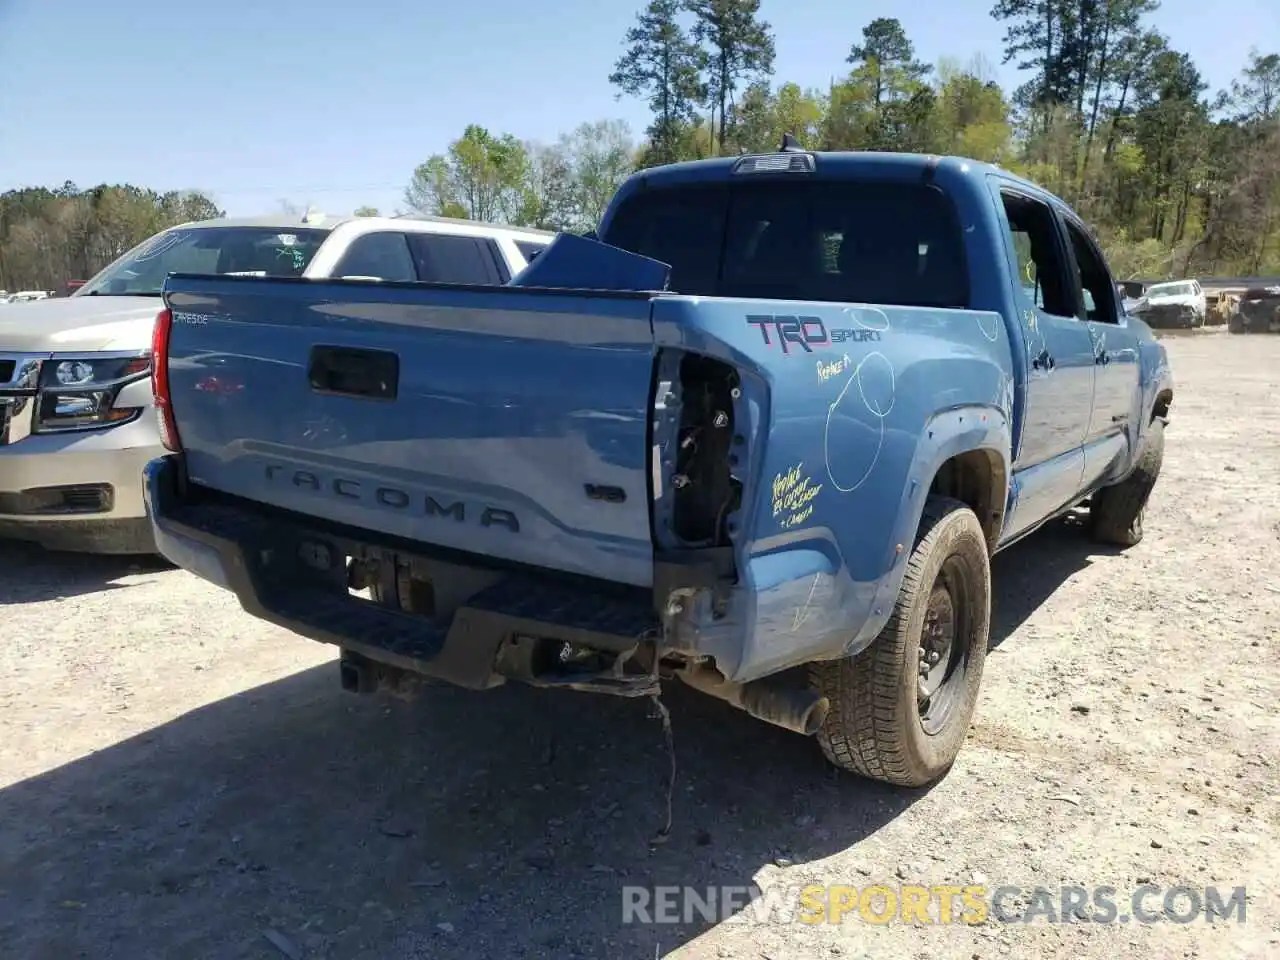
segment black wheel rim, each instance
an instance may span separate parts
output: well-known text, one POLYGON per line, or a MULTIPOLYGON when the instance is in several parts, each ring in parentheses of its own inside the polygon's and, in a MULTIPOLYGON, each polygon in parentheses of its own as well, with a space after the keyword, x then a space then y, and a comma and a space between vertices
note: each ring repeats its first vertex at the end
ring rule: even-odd
POLYGON ((967 570, 959 557, 950 557, 942 566, 931 588, 918 649, 917 704, 920 723, 925 733, 932 736, 943 732, 954 714, 963 695, 969 652, 969 638, 971 617, 967 570))

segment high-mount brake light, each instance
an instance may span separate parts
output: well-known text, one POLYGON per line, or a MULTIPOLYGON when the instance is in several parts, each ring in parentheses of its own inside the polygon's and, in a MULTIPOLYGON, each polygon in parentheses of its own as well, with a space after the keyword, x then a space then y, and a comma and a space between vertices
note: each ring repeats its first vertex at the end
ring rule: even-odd
POLYGON ((814 155, 804 149, 793 135, 786 133, 783 138, 782 143, 777 153, 744 155, 738 158, 731 169, 731 175, 758 173, 815 173, 816 163, 814 155))
POLYGON ((756 173, 813 173, 815 169, 815 159, 812 154, 788 152, 786 153, 742 156, 734 163, 731 173, 737 175, 756 173))
POLYGON ((173 318, 171 310, 165 308, 159 312, 154 323, 152 341, 152 392, 158 417, 161 442, 166 449, 172 452, 181 452, 182 448, 172 408, 169 369, 169 349, 173 318))

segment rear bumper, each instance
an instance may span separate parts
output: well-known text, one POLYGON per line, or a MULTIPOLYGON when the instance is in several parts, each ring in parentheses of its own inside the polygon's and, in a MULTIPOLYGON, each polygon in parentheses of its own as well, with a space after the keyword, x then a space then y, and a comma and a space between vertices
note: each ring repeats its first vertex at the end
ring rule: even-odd
POLYGON ((150 418, 143 419, 103 431, 28 436, 11 445, 0 445, 0 536, 31 540, 53 549, 109 553, 150 553, 155 551, 143 497, 142 467, 163 451, 150 418))
MULTIPOLYGON (((185 502, 178 495, 179 461, 172 456, 149 462, 144 473, 146 496, 158 549, 169 561, 235 593, 247 613, 316 641, 333 644, 370 660, 474 689, 493 687, 515 673, 498 668, 522 660, 531 641, 619 654, 657 636, 658 622, 652 608, 639 597, 589 589, 523 572, 499 572, 457 562, 423 559, 398 548, 372 543, 319 521, 235 505, 185 502), (398 564, 431 561, 440 577, 441 611, 435 616, 406 613, 350 594, 347 560, 374 561, 393 579, 398 564)), ((575 685, 547 680, 546 685, 575 685)))
MULTIPOLYGON (((146 465, 146 497, 158 551, 175 564, 234 593, 247 613, 316 641, 333 644, 372 660, 476 689, 497 685, 507 676, 542 685, 599 690, 612 683, 604 676, 589 684, 550 675, 537 677, 509 670, 514 661, 528 661, 529 644, 555 650, 564 645, 618 655, 636 650, 642 663, 653 649, 683 659, 710 658, 727 679, 745 683, 805 663, 853 653, 851 624, 861 623, 876 602, 877 583, 841 588, 829 552, 804 541, 774 544, 735 573, 729 549, 664 554, 655 564, 652 590, 525 567, 495 567, 489 558, 449 550, 427 557, 422 544, 382 539, 375 534, 233 498, 179 495, 180 457, 165 456, 146 465), (435 614, 405 613, 349 594, 347 558, 378 567, 377 580, 393 595, 398 570, 417 567, 434 584, 435 614)), ((610 691, 640 696, 646 686, 610 691)))

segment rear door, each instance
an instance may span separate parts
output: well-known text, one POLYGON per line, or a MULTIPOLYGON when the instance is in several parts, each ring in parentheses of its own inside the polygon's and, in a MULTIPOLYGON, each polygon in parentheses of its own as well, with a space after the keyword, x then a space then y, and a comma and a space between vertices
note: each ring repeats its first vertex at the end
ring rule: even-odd
POLYGON ((1083 445, 1092 414, 1095 368, 1093 343, 1087 324, 1078 317, 1071 258, 1054 212, 1042 199, 1001 184, 998 193, 1008 229, 1006 241, 1011 245, 1018 272, 1014 279, 1016 301, 1020 303, 1028 357, 1022 432, 1014 463, 1017 499, 1006 527, 1006 537, 1013 537, 1069 503, 1082 487, 1084 466, 1083 445))
POLYGON ((1115 299, 1115 286, 1104 258, 1082 223, 1069 215, 1061 218, 1070 243, 1073 263, 1073 293, 1077 299, 1077 314, 1088 328, 1095 362, 1095 384, 1089 426, 1084 439, 1085 469, 1083 483, 1089 487, 1128 453, 1131 440, 1139 432, 1141 425, 1133 422, 1140 376, 1137 339, 1115 299))

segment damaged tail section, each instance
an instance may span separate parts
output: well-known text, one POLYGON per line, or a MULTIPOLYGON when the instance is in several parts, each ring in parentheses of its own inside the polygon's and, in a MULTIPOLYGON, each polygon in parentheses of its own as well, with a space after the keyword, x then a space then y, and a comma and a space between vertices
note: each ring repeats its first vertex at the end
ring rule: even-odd
POLYGON ((655 555, 654 591, 659 615, 665 619, 682 612, 685 603, 705 591, 712 617, 723 617, 729 589, 737 580, 734 544, 741 529, 745 470, 749 439, 741 428, 748 420, 743 402, 742 379, 736 370, 718 359, 677 350, 661 350, 656 363, 651 452, 651 518, 655 555))

